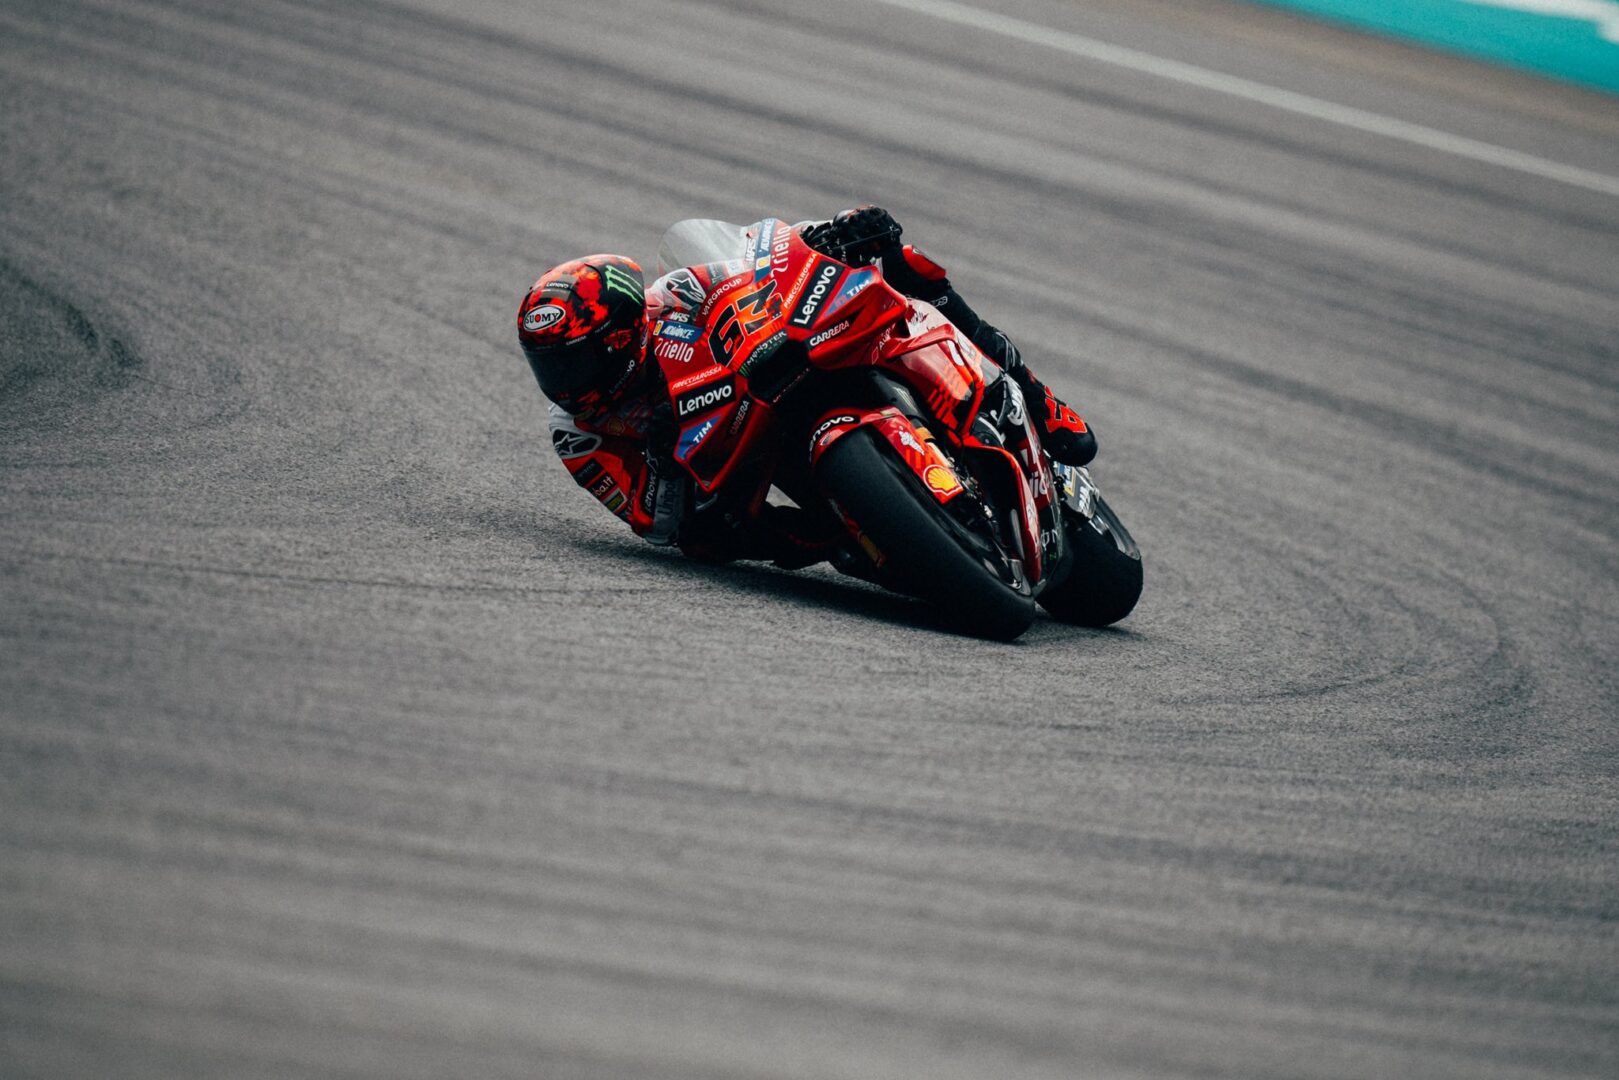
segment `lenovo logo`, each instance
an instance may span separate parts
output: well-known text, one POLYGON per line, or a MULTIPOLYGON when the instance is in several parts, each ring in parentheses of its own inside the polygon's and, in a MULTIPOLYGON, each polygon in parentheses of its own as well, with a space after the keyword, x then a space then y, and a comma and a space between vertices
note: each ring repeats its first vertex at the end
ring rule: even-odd
POLYGON ((734 394, 734 384, 729 381, 721 385, 704 388, 682 396, 677 401, 677 416, 683 418, 719 404, 732 398, 734 394))
POLYGON ((790 321, 792 325, 805 328, 812 324, 824 305, 829 294, 842 269, 837 263, 825 262, 813 275, 806 293, 790 321))

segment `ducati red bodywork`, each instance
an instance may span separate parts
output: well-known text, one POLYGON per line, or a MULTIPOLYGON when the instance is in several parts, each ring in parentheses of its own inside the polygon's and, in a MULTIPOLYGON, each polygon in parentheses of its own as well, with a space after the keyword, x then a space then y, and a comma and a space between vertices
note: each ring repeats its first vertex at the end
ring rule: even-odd
MULTIPOLYGON (((1062 526, 1052 473, 1023 409, 999 417, 988 435, 979 419, 988 384, 999 374, 994 365, 931 305, 904 297, 886 284, 877 268, 850 266, 812 249, 789 223, 768 219, 747 230, 751 246, 742 271, 717 283, 695 314, 657 322, 650 328, 654 352, 668 385, 678 428, 675 455, 703 492, 714 492, 745 472, 756 511, 762 505, 782 453, 807 453, 811 473, 825 451, 856 429, 869 428, 886 441, 936 502, 946 507, 993 477, 1001 491, 1011 491, 1013 545, 1030 587, 1038 587, 1046 563, 1060 550, 1062 526), (810 418, 808 447, 783 443, 778 406, 807 379, 870 367, 906 389, 917 407, 909 413, 894 403, 820 409, 810 418)), ((855 539, 861 540, 857 524, 844 519, 855 539)))

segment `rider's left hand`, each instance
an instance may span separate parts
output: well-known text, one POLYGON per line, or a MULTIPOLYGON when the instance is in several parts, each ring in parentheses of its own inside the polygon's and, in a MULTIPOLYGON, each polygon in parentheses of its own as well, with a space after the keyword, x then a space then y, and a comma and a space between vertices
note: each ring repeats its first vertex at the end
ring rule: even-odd
POLYGON ((903 229, 886 209, 870 204, 842 211, 833 217, 831 226, 840 239, 848 256, 870 260, 891 249, 898 247, 903 229))

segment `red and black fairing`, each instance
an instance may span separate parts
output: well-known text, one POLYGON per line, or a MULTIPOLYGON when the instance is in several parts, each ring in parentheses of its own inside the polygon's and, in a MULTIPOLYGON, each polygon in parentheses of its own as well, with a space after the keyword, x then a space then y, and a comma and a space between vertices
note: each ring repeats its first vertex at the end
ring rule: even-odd
MULTIPOLYGON (((1007 530, 1030 583, 1039 583, 1043 566, 1060 552, 1062 527, 1049 468, 1013 385, 931 305, 908 299, 889 286, 875 267, 851 267, 812 249, 791 225, 769 218, 747 231, 752 243, 742 271, 714 285, 696 313, 659 320, 650 329, 653 351, 667 383, 678 429, 674 455, 705 493, 740 482, 748 486, 757 511, 774 479, 796 467, 810 476, 822 454, 850 431, 868 427, 887 442, 937 504, 966 516, 983 516, 980 499, 993 496, 1009 519, 1007 530), (780 436, 782 418, 810 433, 808 445, 785 446, 780 436), (998 408, 986 418, 985 398, 993 382, 998 408), (813 381, 822 384, 817 393, 793 393, 813 381)), ((858 524, 845 522, 858 539, 858 524)))
POLYGON ((718 490, 749 457, 763 450, 763 434, 774 430, 775 406, 817 367, 832 369, 859 363, 863 345, 902 313, 908 301, 883 283, 876 269, 850 267, 810 249, 792 225, 769 218, 753 227, 745 270, 713 285, 701 306, 689 316, 668 316, 650 327, 651 344, 669 390, 678 430, 674 455, 706 493, 718 490))
POLYGON ((941 314, 929 305, 913 301, 904 320, 877 338, 867 362, 909 392, 896 395, 898 404, 862 411, 853 423, 846 420, 848 412, 821 417, 833 425, 811 443, 812 465, 842 434, 866 425, 881 433, 939 503, 950 504, 966 487, 993 481, 1014 517, 1017 544, 1028 580, 1037 583, 1046 564, 1060 555, 1062 530, 1053 477, 1025 409, 1010 407, 1019 401, 1017 388, 941 314), (970 457, 980 464, 966 485, 950 461, 970 457), (992 417, 985 408, 986 393, 992 390, 998 401, 992 417), (894 420, 896 414, 911 424, 907 433, 894 420), (949 454, 935 443, 942 438, 949 454))

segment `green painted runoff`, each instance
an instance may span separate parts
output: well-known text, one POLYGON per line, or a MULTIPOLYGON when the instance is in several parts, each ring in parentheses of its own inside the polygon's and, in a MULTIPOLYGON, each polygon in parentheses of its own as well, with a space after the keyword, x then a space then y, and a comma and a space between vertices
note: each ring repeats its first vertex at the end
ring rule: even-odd
POLYGON ((1490 60, 1619 94, 1619 0, 1321 0, 1257 0, 1274 6, 1288 8, 1471 56, 1490 60))

